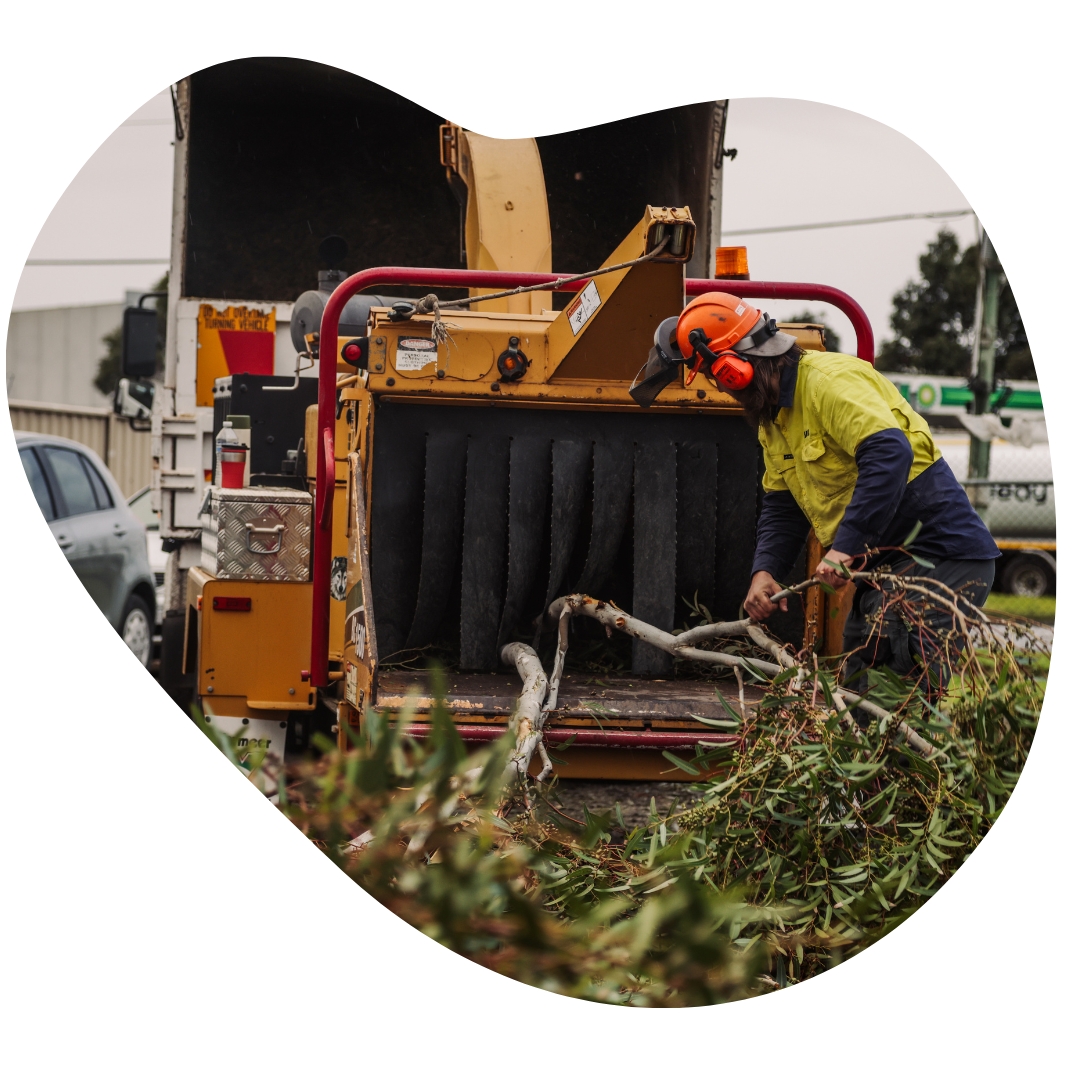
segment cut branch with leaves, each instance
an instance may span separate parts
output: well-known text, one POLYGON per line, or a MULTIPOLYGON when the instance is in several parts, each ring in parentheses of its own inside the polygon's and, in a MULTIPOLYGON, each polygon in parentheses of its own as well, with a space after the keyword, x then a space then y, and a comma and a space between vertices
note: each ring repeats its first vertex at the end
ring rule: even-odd
POLYGON ((809 977, 866 947, 908 917, 943 885, 995 822, 1026 761, 1041 704, 1049 651, 1021 627, 989 626, 958 594, 929 579, 897 581, 872 573, 863 579, 883 592, 883 604, 906 604, 915 618, 932 591, 963 631, 944 648, 974 648, 956 667, 946 703, 928 698, 918 686, 884 670, 859 696, 813 653, 790 651, 746 619, 667 634, 608 603, 580 595, 561 597, 546 613, 559 638, 550 678, 531 647, 513 642, 502 653, 523 678, 523 690, 505 737, 469 757, 436 680, 427 739, 408 738, 413 713, 368 713, 346 752, 330 746, 283 795, 283 811, 351 877, 409 923, 472 960, 535 986, 596 1001, 650 1007, 707 1004, 760 994, 809 977), (547 716, 556 708, 574 617, 586 617, 667 651, 681 663, 702 663, 754 681, 763 692, 751 708, 718 695, 728 718, 701 718, 727 738, 701 741, 691 756, 666 755, 691 781, 692 805, 652 811, 647 826, 628 829, 617 808, 586 808, 581 822, 557 808, 557 784, 526 780, 530 759, 540 754, 544 779, 550 774, 543 743, 547 716), (507 796, 524 782, 531 796, 523 802, 507 796))

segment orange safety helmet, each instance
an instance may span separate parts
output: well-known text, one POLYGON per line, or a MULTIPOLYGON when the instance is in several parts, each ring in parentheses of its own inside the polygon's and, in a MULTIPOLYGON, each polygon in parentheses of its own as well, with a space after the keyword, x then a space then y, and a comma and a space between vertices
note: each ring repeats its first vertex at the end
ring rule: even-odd
POLYGON ((763 315, 760 310, 736 296, 721 292, 710 292, 697 297, 687 305, 679 318, 675 337, 682 356, 698 359, 692 370, 695 374, 704 364, 716 382, 724 388, 736 390, 744 389, 752 382, 754 368, 751 362, 733 351, 733 346, 749 335, 763 315))

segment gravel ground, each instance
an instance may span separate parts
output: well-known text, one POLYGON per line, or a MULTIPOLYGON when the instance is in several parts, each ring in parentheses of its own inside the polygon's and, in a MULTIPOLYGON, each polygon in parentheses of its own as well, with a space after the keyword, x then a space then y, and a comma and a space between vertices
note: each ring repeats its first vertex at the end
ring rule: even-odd
POLYGON ((625 825, 630 829, 647 823, 650 810, 650 800, 655 798, 658 812, 666 816, 674 800, 684 807, 693 799, 687 783, 652 781, 600 781, 567 779, 559 782, 552 801, 558 803, 569 816, 580 821, 584 819, 583 807, 587 805, 591 812, 597 813, 612 809, 618 802, 625 825))

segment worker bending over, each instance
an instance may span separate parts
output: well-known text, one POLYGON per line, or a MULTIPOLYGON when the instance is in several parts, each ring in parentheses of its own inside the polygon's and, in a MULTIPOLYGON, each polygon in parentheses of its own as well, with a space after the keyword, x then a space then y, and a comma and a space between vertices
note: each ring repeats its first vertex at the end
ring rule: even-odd
MULTIPOLYGON (((683 357, 693 356, 742 406, 764 449, 764 487, 750 587, 743 606, 752 618, 764 622, 777 608, 770 598, 784 587, 776 580, 790 570, 811 527, 826 552, 813 575, 834 588, 846 583, 836 566, 932 577, 981 607, 989 593, 999 549, 935 444, 926 422, 871 364, 849 355, 800 350, 794 337, 780 332, 768 316, 733 295, 712 292, 694 300, 679 318, 676 336, 683 357), (934 565, 915 563, 912 554, 934 565)), ((953 614, 939 604, 926 606, 921 626, 906 626, 898 613, 887 606, 881 631, 868 640, 886 596, 878 589, 859 583, 844 632, 843 652, 852 654, 845 673, 849 680, 866 667, 884 664, 903 677, 919 676, 925 690, 947 687, 951 669, 942 639, 953 626, 953 614)))

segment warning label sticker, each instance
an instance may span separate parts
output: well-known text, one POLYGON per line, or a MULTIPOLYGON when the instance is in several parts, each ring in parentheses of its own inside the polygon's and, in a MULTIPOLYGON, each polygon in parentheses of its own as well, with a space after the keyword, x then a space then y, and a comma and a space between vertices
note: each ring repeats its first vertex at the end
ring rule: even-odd
POLYGON ((399 371, 419 371, 430 364, 434 364, 437 359, 437 347, 435 342, 428 338, 398 338, 394 366, 399 371))
POLYGON ((580 295, 567 307, 566 311, 572 332, 576 336, 590 318, 601 306, 601 302, 595 282, 591 280, 580 295))
POLYGON ((361 707, 358 690, 358 676, 356 666, 350 663, 345 663, 345 670, 346 677, 345 682, 345 697, 347 701, 357 707, 361 707))

